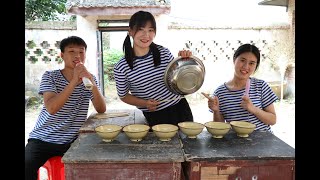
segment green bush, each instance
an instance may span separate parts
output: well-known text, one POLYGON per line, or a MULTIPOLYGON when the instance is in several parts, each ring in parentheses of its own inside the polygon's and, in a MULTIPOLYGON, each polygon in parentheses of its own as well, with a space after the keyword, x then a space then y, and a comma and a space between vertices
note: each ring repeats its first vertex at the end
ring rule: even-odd
POLYGON ((124 55, 122 50, 114 49, 105 49, 103 53, 103 62, 104 76, 105 83, 108 83, 110 81, 114 81, 113 70, 114 65, 121 59, 124 55))

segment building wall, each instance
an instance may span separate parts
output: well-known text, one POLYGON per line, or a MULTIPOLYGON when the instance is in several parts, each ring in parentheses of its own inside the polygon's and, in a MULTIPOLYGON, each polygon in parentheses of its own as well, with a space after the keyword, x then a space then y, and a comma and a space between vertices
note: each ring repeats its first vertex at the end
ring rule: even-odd
POLYGON ((37 92, 39 84, 41 80, 42 75, 46 70, 61 69, 63 68, 63 64, 59 58, 60 54, 60 50, 58 44, 62 39, 64 37, 70 36, 75 34, 76 30, 68 30, 62 29, 58 30, 44 29, 25 29, 25 53, 26 51, 25 58, 25 90, 28 91, 37 92), (49 60, 44 61, 44 57, 48 57, 49 60), (36 53, 42 50, 42 54, 36 53), (30 45, 34 43, 34 46, 30 45))
POLYGON ((177 56, 179 50, 184 49, 190 49, 194 55, 203 60, 203 62, 206 68, 206 77, 203 85, 199 91, 211 92, 219 85, 231 79, 234 71, 233 66, 233 55, 235 50, 242 44, 249 43, 254 44, 261 50, 261 62, 260 67, 254 75, 255 77, 263 79, 267 81, 281 81, 281 76, 279 67, 275 64, 278 64, 280 54, 283 53, 283 44, 281 44, 288 35, 288 28, 276 29, 249 30, 240 30, 242 29, 234 30, 221 30, 217 29, 213 30, 175 30, 169 31, 167 41, 164 45, 168 47, 172 52, 174 56, 177 56))
POLYGON ((90 17, 84 18, 80 16, 77 20, 76 24, 72 24, 66 27, 63 22, 53 22, 49 24, 45 22, 41 23, 37 22, 33 23, 28 22, 26 25, 25 34, 25 91, 32 91, 35 95, 41 80, 42 75, 46 70, 63 69, 64 65, 60 57, 60 53, 59 44, 62 39, 71 36, 75 35, 80 37, 84 39, 87 44, 87 56, 85 64, 87 68, 90 72, 94 74, 98 77, 97 42, 97 30, 93 27, 96 27, 95 23, 96 21, 90 17), (34 43, 34 46, 30 45, 30 44, 34 43))
MULTIPOLYGON (((188 23, 180 24, 172 23, 173 19, 172 14, 155 16, 157 23, 157 32, 155 42, 169 48, 175 57, 180 49, 188 49, 192 51, 194 55, 202 59, 206 67, 206 78, 201 90, 209 92, 216 88, 220 84, 231 78, 233 74, 233 67, 232 58, 234 50, 240 45, 244 43, 255 43, 261 51, 262 57, 261 67, 255 76, 270 81, 280 81, 281 79, 279 67, 277 67, 280 54, 288 54, 286 61, 294 64, 295 58, 292 49, 294 49, 294 0, 290 0, 288 10, 288 22, 281 25, 276 25, 267 22, 263 25, 260 21, 256 24, 239 24, 232 26, 221 25, 215 26, 206 26, 206 24, 201 24, 189 25, 188 23)), ((57 42, 70 35, 76 35, 82 37, 86 42, 88 46, 87 53, 87 60, 85 64, 89 71, 98 77, 98 59, 101 59, 100 54, 97 48, 97 20, 102 18, 98 16, 77 16, 77 21, 75 26, 71 28, 69 27, 52 25, 48 27, 38 24, 38 29, 31 26, 26 26, 25 34, 26 50, 26 56, 25 60, 26 68, 25 74, 26 84, 26 91, 30 90, 34 91, 38 89, 41 77, 45 70, 59 69, 63 68, 63 64, 58 59, 60 51, 57 46, 57 42), (27 47, 30 41, 34 42, 36 46, 31 48, 27 47), (40 56, 35 53, 40 49, 44 52, 40 56), (51 61, 43 61, 44 56, 48 56, 51 61), (38 60, 37 62, 31 62, 32 56, 38 60), (42 46, 47 43, 49 46, 42 46)), ((117 44, 121 50, 124 39, 114 38, 110 37, 114 41, 119 41, 111 44, 117 44)), ((294 81, 291 86, 294 88, 294 81)), ((293 77, 292 74, 287 76, 293 77)))

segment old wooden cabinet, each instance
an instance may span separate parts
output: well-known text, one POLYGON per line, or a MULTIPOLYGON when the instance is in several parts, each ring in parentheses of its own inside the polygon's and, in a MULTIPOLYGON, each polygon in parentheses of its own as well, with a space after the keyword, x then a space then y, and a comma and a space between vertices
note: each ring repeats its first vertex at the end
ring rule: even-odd
POLYGON ((184 155, 186 161, 182 164, 185 175, 187 179, 194 180, 202 179, 219 180, 235 179, 240 180, 290 180, 295 179, 295 150, 290 146, 269 132, 255 131, 247 138, 238 137, 235 132, 231 130, 223 139, 214 139, 209 132, 204 131, 194 139, 187 138, 184 134, 180 133, 181 140, 183 145, 184 155))
POLYGON ((65 165, 65 174, 66 180, 92 180, 121 179, 141 180, 144 179, 154 179, 177 180, 181 178, 181 174, 182 168, 181 164, 184 160, 181 144, 179 141, 178 134, 170 141, 166 142, 159 141, 153 132, 149 132, 147 136, 140 142, 131 142, 124 133, 120 133, 114 141, 109 143, 102 141, 101 138, 94 133, 81 133, 79 137, 65 154, 62 159, 62 160, 65 165))

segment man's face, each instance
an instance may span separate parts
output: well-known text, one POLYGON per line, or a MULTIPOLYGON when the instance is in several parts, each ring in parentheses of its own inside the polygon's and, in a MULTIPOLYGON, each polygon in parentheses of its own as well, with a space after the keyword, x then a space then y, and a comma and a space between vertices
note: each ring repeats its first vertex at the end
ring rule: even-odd
POLYGON ((64 61, 66 66, 74 68, 75 67, 77 63, 81 62, 84 63, 86 58, 86 51, 85 47, 81 45, 77 45, 73 44, 73 45, 66 46, 64 51, 65 52, 61 53, 61 57, 64 61))

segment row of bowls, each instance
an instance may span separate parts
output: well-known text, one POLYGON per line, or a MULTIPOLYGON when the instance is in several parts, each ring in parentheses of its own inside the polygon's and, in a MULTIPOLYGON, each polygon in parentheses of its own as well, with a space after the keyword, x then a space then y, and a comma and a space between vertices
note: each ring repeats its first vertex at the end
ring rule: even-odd
POLYGON ((211 134, 213 138, 223 138, 224 135, 228 133, 231 128, 236 132, 239 137, 248 137, 250 133, 251 133, 255 130, 256 126, 257 125, 248 122, 242 121, 231 121, 230 123, 209 121, 204 124, 203 124, 195 122, 183 122, 178 124, 178 127, 179 125, 181 131, 189 138, 196 138, 197 135, 201 133, 204 127, 206 127, 207 131, 211 134))
MULTIPOLYGON (((196 138, 203 130, 205 126, 207 130, 214 138, 221 138, 228 133, 231 128, 232 127, 239 137, 248 137, 254 130, 256 126, 252 123, 241 121, 233 121, 229 123, 220 122, 216 122, 210 121, 203 124, 196 122, 182 122, 178 123, 178 126, 173 125, 169 124, 160 124, 152 126, 151 128, 154 133, 159 139, 161 141, 170 141, 175 135, 179 129, 189 138, 196 138)), ((109 124, 103 124, 95 128, 95 132, 101 137, 103 141, 108 142, 112 142, 119 134, 122 130, 127 136, 131 141, 138 142, 142 140, 147 134, 149 132, 150 126, 143 124, 131 124, 124 127, 119 125, 109 124)))

